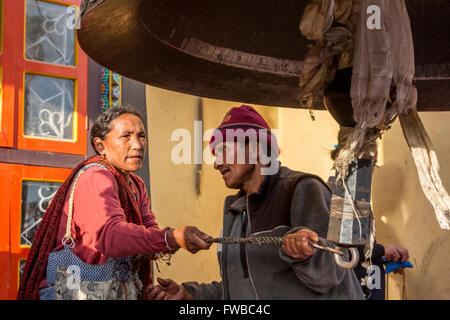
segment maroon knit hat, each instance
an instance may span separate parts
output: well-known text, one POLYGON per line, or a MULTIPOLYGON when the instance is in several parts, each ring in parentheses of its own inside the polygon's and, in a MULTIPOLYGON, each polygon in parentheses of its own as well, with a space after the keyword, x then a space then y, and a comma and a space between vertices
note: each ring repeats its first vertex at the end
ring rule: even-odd
POLYGON ((248 133, 248 130, 254 130, 257 143, 262 138, 267 141, 267 146, 272 150, 272 154, 278 155, 278 146, 276 138, 272 133, 269 125, 259 113, 252 107, 248 105, 242 105, 239 107, 234 107, 227 113, 219 126, 214 132, 209 143, 211 151, 214 155, 214 149, 218 143, 228 141, 230 136, 227 137, 227 132, 232 134, 233 141, 239 140, 239 136, 233 135, 236 131, 240 129, 240 132, 248 133))

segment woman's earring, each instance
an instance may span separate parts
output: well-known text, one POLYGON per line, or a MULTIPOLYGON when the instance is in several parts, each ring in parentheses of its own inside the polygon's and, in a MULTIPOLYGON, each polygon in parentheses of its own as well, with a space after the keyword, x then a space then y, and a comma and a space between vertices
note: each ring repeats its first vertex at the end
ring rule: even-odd
POLYGON ((101 154, 101 156, 104 160, 105 159, 105 155, 103 154, 101 154))

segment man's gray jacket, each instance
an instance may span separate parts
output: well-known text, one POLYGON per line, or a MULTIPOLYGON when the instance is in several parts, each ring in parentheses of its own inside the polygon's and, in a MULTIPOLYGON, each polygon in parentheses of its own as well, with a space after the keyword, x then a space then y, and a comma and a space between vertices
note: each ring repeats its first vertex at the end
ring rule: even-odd
MULTIPOLYGON (((352 269, 339 268, 334 261, 332 252, 319 250, 302 262, 286 255, 278 245, 236 244, 232 245, 218 245, 218 255, 222 281, 209 283, 186 282, 182 284, 193 294, 195 299, 364 299, 361 287, 352 269)), ((223 228, 222 232, 224 237, 245 237, 251 235, 272 235, 283 236, 303 228, 315 231, 320 237, 325 239, 328 227, 331 192, 325 183, 317 176, 294 171, 281 166, 276 175, 266 176, 257 193, 246 195, 241 190, 237 195, 226 197, 224 207, 223 228)), ((334 244, 325 240, 324 244, 334 248, 334 244)))

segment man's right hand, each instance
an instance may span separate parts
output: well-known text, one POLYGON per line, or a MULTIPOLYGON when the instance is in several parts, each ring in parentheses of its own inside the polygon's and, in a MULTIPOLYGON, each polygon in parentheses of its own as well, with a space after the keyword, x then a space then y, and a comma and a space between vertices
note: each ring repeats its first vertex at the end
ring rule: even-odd
POLYGON ((300 229, 294 233, 288 234, 285 239, 282 245, 282 249, 285 253, 287 255, 295 259, 305 260, 310 256, 314 254, 317 250, 309 245, 309 240, 314 242, 318 242, 319 238, 316 232, 306 229, 300 229))
POLYGON ((179 285, 174 281, 171 279, 163 279, 159 277, 157 279, 160 289, 166 293, 166 296, 168 300, 193 300, 193 296, 183 285, 179 285))
POLYGON ((211 244, 204 241, 212 237, 204 233, 195 227, 191 226, 185 226, 180 228, 170 229, 167 234, 169 244, 172 248, 176 247, 180 247, 192 253, 195 253, 200 250, 205 250, 210 248, 211 244))

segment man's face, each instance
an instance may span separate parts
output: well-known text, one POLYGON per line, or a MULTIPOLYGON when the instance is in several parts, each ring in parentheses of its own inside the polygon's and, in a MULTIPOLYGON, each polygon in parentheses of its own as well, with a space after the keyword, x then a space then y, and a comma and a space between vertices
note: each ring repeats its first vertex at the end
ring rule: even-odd
POLYGON ((139 117, 132 114, 123 114, 110 122, 111 131, 106 136, 104 140, 102 140, 98 137, 94 139, 94 143, 96 143, 98 152, 104 155, 109 162, 116 167, 126 172, 133 172, 139 170, 142 166, 147 144, 146 136, 143 124, 139 117))
POLYGON ((234 142, 225 142, 218 144, 215 148, 215 157, 214 168, 220 171, 227 187, 231 189, 241 189, 245 182, 250 179, 255 169, 255 164, 251 161, 249 161, 249 145, 244 143, 234 142))

